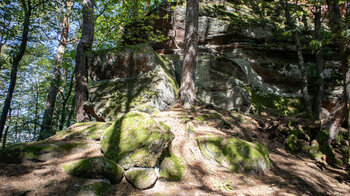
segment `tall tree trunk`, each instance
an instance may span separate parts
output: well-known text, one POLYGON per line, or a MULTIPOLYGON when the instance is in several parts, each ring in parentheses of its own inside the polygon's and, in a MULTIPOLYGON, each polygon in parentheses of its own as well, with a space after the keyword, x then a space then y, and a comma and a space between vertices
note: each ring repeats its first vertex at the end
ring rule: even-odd
POLYGON ((27 47, 28 37, 29 31, 30 19, 32 12, 31 1, 26 2, 23 0, 21 1, 24 11, 24 18, 22 35, 21 40, 21 44, 19 50, 19 51, 13 59, 13 61, 11 69, 10 80, 10 84, 8 88, 8 92, 5 101, 1 115, 0 122, 0 140, 1 140, 8 113, 11 103, 16 83, 17 77, 18 67, 21 60, 25 53, 27 47))
POLYGON ((180 94, 180 100, 185 109, 189 109, 194 106, 195 100, 195 78, 196 62, 198 39, 198 15, 199 5, 198 0, 187 0, 186 11, 186 21, 185 34, 185 38, 184 43, 185 41, 184 55, 182 71, 180 94))
POLYGON ((319 3, 316 7, 315 18, 315 36, 317 43, 318 41, 318 46, 316 49, 316 76, 317 74, 316 88, 314 106, 314 111, 315 117, 318 121, 320 119, 323 97, 323 92, 324 88, 323 81, 323 73, 322 75, 323 69, 323 51, 322 42, 321 29, 322 31, 321 20, 322 14, 321 10, 321 6, 319 3))
MULTIPOLYGON (((68 102, 71 95, 72 89, 73 89, 74 81, 73 83, 74 79, 75 70, 74 70, 71 76, 71 78, 69 88, 67 94, 63 99, 61 114, 60 122, 59 126, 59 130, 62 130, 63 128, 66 117, 66 106, 68 102)), ((74 103, 74 100, 73 101, 74 103)))
POLYGON ((36 133, 38 121, 38 114, 39 98, 39 78, 37 79, 36 88, 36 94, 35 109, 35 116, 34 125, 33 140, 35 140, 36 133))
POLYGON ((94 25, 94 0, 83 0, 82 5, 83 3, 83 26, 81 38, 79 43, 78 43, 76 55, 76 94, 75 92, 76 98, 76 109, 77 113, 76 120, 78 122, 85 122, 90 120, 88 113, 84 109, 83 105, 88 99, 88 69, 89 57, 93 41, 94 25))
POLYGON ((52 130, 53 113, 55 108, 56 101, 56 97, 62 80, 61 75, 60 65, 62 65, 64 58, 64 54, 68 41, 70 18, 72 2, 67 1, 65 7, 66 5, 66 12, 63 18, 62 25, 62 29, 61 36, 56 56, 56 61, 54 66, 52 80, 47 99, 45 107, 45 111, 43 116, 41 128, 39 135, 39 140, 45 139, 50 136, 56 134, 52 130))
POLYGON ((11 112, 11 107, 9 110, 9 119, 8 124, 3 137, 2 145, 2 149, 5 149, 6 146, 7 136, 11 129, 12 118, 10 117, 12 117, 11 112))
POLYGON ((286 19, 289 27, 293 32, 293 38, 294 40, 297 53, 298 60, 298 64, 302 77, 302 90, 304 102, 308 115, 312 115, 312 109, 310 101, 310 97, 308 91, 308 82, 307 77, 304 60, 302 52, 301 45, 298 32, 297 31, 296 27, 292 18, 289 10, 288 1, 282 0, 280 0, 280 3, 285 11, 286 19))
POLYGON ((72 117, 75 109, 76 97, 74 94, 72 101, 71 110, 67 120, 66 126, 69 127, 70 126, 72 117))
MULTIPOLYGON (((329 125, 324 128, 328 128, 330 136, 328 143, 331 143, 334 139, 338 132, 339 126, 343 123, 348 115, 348 127, 350 127, 350 118, 349 114, 350 108, 349 106, 350 102, 350 71, 349 67, 350 59, 350 45, 349 40, 345 38, 342 34, 346 29, 345 20, 343 21, 341 13, 339 4, 339 0, 327 0, 327 3, 329 11, 329 23, 331 30, 334 35, 339 48, 339 55, 341 59, 341 67, 343 75, 344 90, 343 97, 337 102, 341 101, 340 105, 345 107, 340 108, 343 110, 338 112, 338 113, 343 115, 338 115, 334 118, 329 117, 326 123, 329 125)), ((333 107, 331 113, 336 113, 336 111, 340 110, 338 107, 333 107)))

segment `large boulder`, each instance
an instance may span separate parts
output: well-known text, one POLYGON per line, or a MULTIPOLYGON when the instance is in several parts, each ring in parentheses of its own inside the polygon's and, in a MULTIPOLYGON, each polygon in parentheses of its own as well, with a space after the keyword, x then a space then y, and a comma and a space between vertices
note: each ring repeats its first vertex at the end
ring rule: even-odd
POLYGON ((159 158, 163 152, 170 144, 174 138, 174 136, 169 127, 163 123, 155 121, 149 114, 138 112, 129 112, 122 117, 115 123, 114 128, 106 131, 101 138, 101 148, 106 157, 115 161, 125 169, 128 169, 134 167, 149 167, 147 168, 155 167, 159 158))
POLYGON ((269 156, 268 150, 264 145, 245 141, 240 139, 234 138, 225 139, 219 136, 198 136, 197 141, 201 151, 205 158, 215 161, 219 163, 223 166, 234 172, 251 172, 261 174, 267 173, 272 166, 269 156))
POLYGON ((62 166, 65 172, 71 175, 78 177, 88 178, 95 179, 109 179, 112 184, 116 184, 120 182, 123 176, 124 172, 123 168, 118 165, 114 162, 104 157, 94 157, 85 159, 75 161, 71 163, 68 163, 62 166))
POLYGON ((156 171, 152 168, 134 168, 127 171, 126 170, 125 176, 128 182, 134 186, 136 188, 141 190, 150 188, 154 186, 158 178, 156 171))
POLYGON ((91 69, 94 82, 89 88, 89 102, 85 103, 84 107, 94 115, 97 119, 101 119, 107 121, 113 121, 118 119, 127 112, 146 108, 150 108, 157 111, 162 111, 170 108, 177 98, 177 90, 178 86, 175 79, 175 74, 173 66, 161 57, 147 44, 138 44, 140 45, 129 46, 119 49, 97 53, 95 54, 91 69))

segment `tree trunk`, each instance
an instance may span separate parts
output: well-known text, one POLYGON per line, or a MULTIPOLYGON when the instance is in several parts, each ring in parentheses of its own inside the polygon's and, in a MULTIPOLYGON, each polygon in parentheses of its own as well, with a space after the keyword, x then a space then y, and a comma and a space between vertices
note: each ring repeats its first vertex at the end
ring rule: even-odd
POLYGON ((17 77, 18 67, 21 60, 25 53, 27 47, 28 37, 29 31, 30 19, 32 12, 31 2, 29 0, 27 4, 24 0, 21 1, 24 11, 24 18, 22 35, 21 40, 21 44, 19 50, 19 51, 13 59, 12 68, 11 66, 10 83, 5 101, 1 115, 0 122, 0 140, 1 140, 7 116, 11 103, 16 83, 17 77))
POLYGON ((2 149, 5 149, 6 146, 7 136, 11 129, 11 124, 12 120, 11 115, 12 117, 11 112, 11 107, 9 110, 9 120, 8 125, 5 131, 3 138, 2 149))
POLYGON ((304 102, 308 115, 312 115, 312 111, 311 106, 310 99, 308 91, 308 82, 307 77, 304 60, 302 52, 301 45, 298 32, 297 33, 296 27, 292 18, 290 14, 288 3, 287 1, 281 0, 280 0, 280 4, 281 4, 285 11, 286 19, 290 29, 293 31, 293 38, 294 40, 297 53, 298 61, 298 65, 301 72, 302 78, 302 90, 304 102))
POLYGON ((195 100, 195 78, 196 62, 198 39, 198 15, 199 5, 198 0, 187 0, 186 11, 186 21, 185 34, 185 38, 184 43, 185 41, 184 55, 182 71, 180 94, 180 100, 185 109, 189 109, 194 106, 195 100))
POLYGON ((34 124, 33 140, 35 140, 35 137, 37 132, 36 132, 38 120, 38 113, 39 97, 39 78, 37 79, 36 90, 36 95, 35 110, 35 117, 34 124))
POLYGON ((331 112, 327 120, 323 126, 323 129, 329 130, 329 135, 328 144, 330 144, 336 137, 339 131, 339 127, 344 121, 346 117, 346 105, 344 100, 345 96, 343 95, 341 95, 341 96, 336 103, 337 104, 333 107, 331 112))
POLYGON ((319 44, 317 48, 316 49, 316 71, 317 77, 316 86, 314 106, 314 111, 315 117, 318 121, 320 119, 323 97, 323 92, 324 88, 323 81, 323 73, 322 75, 323 69, 323 52, 321 31, 322 29, 321 22, 322 18, 321 6, 317 4, 316 8, 315 17, 315 36, 316 40, 319 44))
MULTIPOLYGON (((66 117, 66 106, 68 102, 71 95, 71 93, 73 88, 74 82, 73 84, 74 79, 75 69, 73 73, 72 73, 69 87, 67 95, 64 97, 62 106, 60 122, 59 126, 59 130, 62 130, 63 128, 66 117)), ((74 100, 73 101, 74 103, 74 100)))
MULTIPOLYGON (((329 129, 330 135, 328 142, 331 143, 334 139, 338 131, 339 126, 343 123, 348 115, 348 129, 350 129, 350 118, 349 114, 350 108, 349 103, 350 105, 350 71, 349 67, 350 59, 350 45, 349 40, 341 34, 346 30, 345 18, 343 22, 338 0, 327 0, 327 3, 329 11, 329 22, 332 32, 335 36, 339 49, 340 56, 341 60, 341 65, 343 76, 344 90, 343 97, 337 101, 341 101, 342 111, 337 113, 343 113, 344 118, 338 118, 340 119, 339 123, 333 122, 334 121, 331 117, 327 120, 327 124, 329 120, 329 124, 335 124, 332 126, 326 127, 329 129), (335 132, 332 130, 336 130, 335 132)), ((340 110, 339 107, 334 107, 331 112, 331 114, 337 112, 335 111, 340 110)))
POLYGON ((41 140, 55 134, 52 130, 52 120, 53 114, 55 107, 56 101, 56 97, 62 80, 61 75, 60 65, 62 65, 64 59, 63 58, 64 54, 68 41, 69 29, 70 21, 70 17, 72 2, 67 1, 66 4, 66 12, 63 18, 61 36, 56 56, 56 60, 53 73, 51 85, 49 91, 46 102, 44 116, 43 114, 42 124, 39 136, 39 140, 41 140))
POLYGON ((88 99, 88 69, 89 57, 93 41, 94 25, 94 0, 83 0, 83 26, 81 38, 79 43, 77 47, 76 58, 76 112, 77 110, 76 122, 85 122, 90 120, 88 113, 84 110, 83 105, 88 99))
POLYGON ((75 105, 76 101, 74 100, 76 100, 76 96, 74 95, 72 100, 72 104, 70 113, 67 120, 66 126, 69 127, 71 122, 72 117, 75 109, 75 105))

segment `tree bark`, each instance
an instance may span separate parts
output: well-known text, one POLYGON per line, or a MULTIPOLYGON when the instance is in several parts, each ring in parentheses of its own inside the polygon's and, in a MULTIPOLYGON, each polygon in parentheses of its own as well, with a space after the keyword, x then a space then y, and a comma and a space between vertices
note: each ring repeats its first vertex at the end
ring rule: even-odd
POLYGON ((194 106, 195 100, 195 79, 196 61, 198 41, 198 15, 199 5, 198 0, 187 0, 186 11, 186 17, 185 38, 184 42, 185 44, 184 51, 184 55, 181 81, 180 96, 180 100, 185 109, 189 109, 194 106))
POLYGON ((314 104, 314 111, 315 117, 318 121, 320 119, 323 97, 324 86, 323 81, 323 73, 322 75, 323 69, 323 54, 322 39, 321 32, 322 28, 321 24, 322 16, 321 7, 319 3, 316 7, 315 18, 315 36, 316 40, 319 44, 317 48, 316 49, 316 73, 317 77, 314 104))
POLYGON ((11 112, 11 107, 9 110, 9 121, 3 137, 2 145, 2 149, 5 149, 6 146, 7 136, 11 129, 12 118, 10 117, 12 117, 11 112))
POLYGON ((8 113, 11 103, 16 83, 17 77, 18 67, 21 60, 25 53, 27 47, 28 37, 29 31, 30 19, 32 12, 31 1, 26 2, 23 0, 21 1, 24 11, 24 18, 22 35, 21 40, 21 44, 19 50, 19 51, 13 59, 12 68, 11 66, 10 83, 5 101, 1 115, 0 122, 0 140, 1 140, 8 113))
MULTIPOLYGON (((349 40, 341 34, 346 30, 346 26, 345 22, 346 18, 343 20, 338 0, 327 0, 327 3, 329 11, 329 24, 331 28, 332 33, 335 35, 335 39, 338 45, 339 49, 339 54, 341 61, 341 67, 343 75, 344 90, 343 97, 337 101, 341 101, 342 109, 341 113, 343 114, 344 118, 340 118, 340 122, 339 123, 331 118, 328 118, 327 123, 331 125, 327 127, 330 133, 330 137, 328 143, 332 142, 338 132, 339 126, 343 123, 347 115, 348 117, 347 121, 348 125, 348 129, 350 130, 350 118, 349 114, 350 108, 350 66, 349 67, 350 59, 350 45, 349 40), (333 131, 335 135, 333 137, 333 131)), ((331 113, 336 113, 337 110, 341 110, 337 107, 333 107, 331 113)))
POLYGON ((39 98, 39 79, 37 79, 36 88, 36 95, 35 110, 35 118, 34 122, 35 122, 34 126, 33 139, 34 141, 35 139, 35 138, 37 131, 36 133, 37 128, 38 114, 39 98))
POLYGON ((66 127, 69 127, 71 122, 72 117, 75 109, 75 105, 76 101, 74 100, 76 100, 76 96, 74 94, 72 101, 71 110, 67 120, 66 127))
POLYGON ((298 61, 298 66, 300 70, 302 77, 302 90, 304 103, 306 110, 309 115, 312 115, 312 109, 310 101, 310 97, 308 91, 308 82, 307 77, 304 60, 302 52, 301 45, 298 32, 297 31, 296 27, 292 18, 289 10, 288 1, 282 0, 280 0, 280 3, 285 11, 286 19, 290 29, 293 31, 293 38, 294 40, 297 53, 298 61))
POLYGON ((77 110, 76 122, 85 122, 90 120, 88 113, 84 109, 83 105, 88 99, 88 69, 89 57, 93 41, 94 25, 94 0, 83 0, 83 26, 81 38, 79 43, 78 43, 76 55, 76 94, 75 92, 76 98, 76 112, 77 110))
POLYGON ((61 36, 56 56, 56 61, 54 66, 52 80, 47 99, 45 107, 45 111, 43 116, 41 129, 39 135, 39 140, 45 139, 55 134, 52 130, 52 120, 53 114, 55 107, 57 94, 62 80, 61 72, 60 67, 63 63, 63 58, 66 47, 68 43, 69 28, 70 22, 70 18, 72 2, 67 1, 65 6, 66 8, 66 12, 63 18, 62 25, 62 29, 61 36))
MULTIPOLYGON (((69 88, 67 94, 63 99, 61 114, 60 122, 59 126, 59 130, 62 130, 63 128, 66 117, 66 106, 68 102, 71 95, 72 89, 73 89, 74 81, 73 83, 74 79, 75 70, 74 70, 71 76, 71 78, 69 88)), ((74 103, 74 100, 73 101, 74 103)))

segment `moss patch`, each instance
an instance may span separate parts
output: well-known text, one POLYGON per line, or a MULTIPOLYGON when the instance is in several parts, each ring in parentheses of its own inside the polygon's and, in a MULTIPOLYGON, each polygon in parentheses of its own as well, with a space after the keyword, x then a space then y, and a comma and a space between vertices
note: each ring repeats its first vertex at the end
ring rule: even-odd
POLYGON ((261 144, 252 143, 240 139, 234 138, 224 139, 219 136, 200 136, 196 138, 202 153, 206 158, 211 159, 216 161, 225 167, 229 168, 232 172, 241 172, 252 171, 260 173, 263 173, 269 170, 272 166, 269 156, 268 149, 261 144))
POLYGON ((265 95, 264 96, 252 90, 251 95, 251 99, 253 104, 257 109, 259 113, 263 111, 267 108, 269 108, 274 109, 277 113, 288 116, 289 115, 295 114, 299 112, 301 107, 301 103, 299 98, 295 98, 289 97, 291 98, 285 97, 281 97, 273 94, 265 95))
POLYGON ((128 182, 138 189, 144 189, 151 188, 156 182, 158 177, 154 169, 149 168, 144 169, 140 168, 134 168, 136 169, 131 169, 126 172, 125 175, 126 178, 128 182))
POLYGON ((86 144, 85 143, 77 142, 72 143, 66 142, 54 142, 50 143, 25 143, 12 146, 9 147, 1 151, 0 152, 0 160, 1 162, 12 163, 21 163, 24 158, 26 159, 30 159, 40 161, 46 161, 46 158, 42 158, 42 155, 50 153, 52 157, 60 157, 64 155, 65 154, 70 153, 73 149, 78 148, 86 148, 86 144))
POLYGON ((91 158, 83 159, 75 162, 66 164, 62 166, 63 170, 67 173, 74 176, 79 177, 97 179, 95 178, 109 179, 112 184, 115 184, 120 182, 123 176, 124 170, 118 165, 114 162, 104 157, 93 157, 91 158))
POLYGON ((63 130, 56 133, 57 134, 53 136, 53 139, 99 139, 105 130, 109 128, 113 123, 114 122, 87 122, 85 123, 77 123, 73 125, 66 130, 63 130))
POLYGON ((161 164, 160 167, 160 177, 164 178, 170 181, 180 181, 182 177, 183 172, 186 168, 186 167, 183 160, 175 155, 171 153, 171 156, 164 159, 161 164))
POLYGON ((319 149, 322 153, 326 155, 327 159, 326 158, 327 163, 331 165, 335 165, 337 164, 337 160, 333 151, 333 147, 332 146, 328 144, 329 133, 328 130, 321 130, 317 135, 317 140, 320 145, 319 149))
POLYGON ((85 195, 89 195, 104 196, 111 195, 112 193, 111 185, 105 182, 96 182, 83 186, 80 192, 81 194, 85 195))

